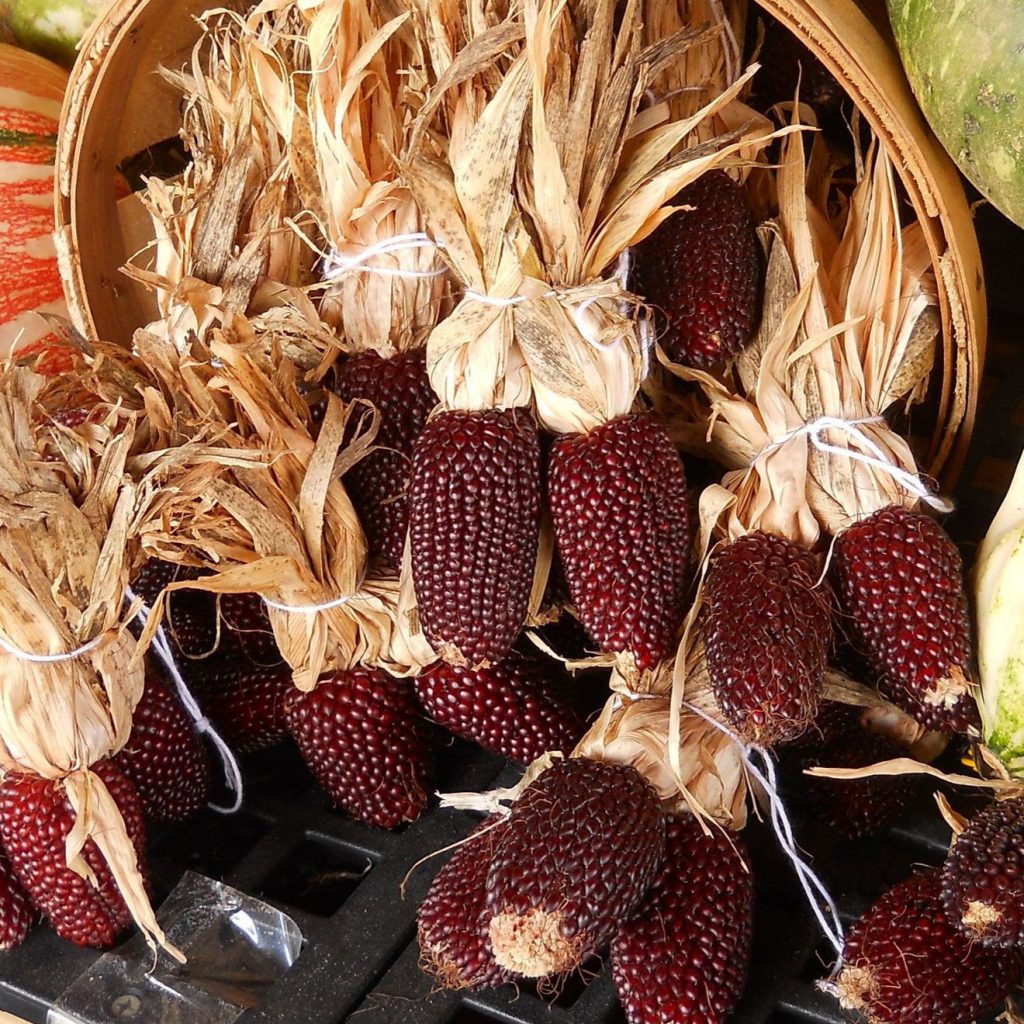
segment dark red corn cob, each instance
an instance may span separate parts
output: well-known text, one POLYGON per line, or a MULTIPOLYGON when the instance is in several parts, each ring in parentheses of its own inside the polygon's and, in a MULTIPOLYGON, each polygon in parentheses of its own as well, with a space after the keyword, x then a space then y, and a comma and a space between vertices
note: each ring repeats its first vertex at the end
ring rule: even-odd
POLYGON ((799 88, 799 101, 814 108, 820 126, 831 136, 849 146, 852 105, 846 92, 825 66, 790 30, 774 18, 763 16, 765 24, 765 37, 759 60, 761 68, 753 85, 755 108, 766 112, 777 103, 792 104, 799 88))
POLYGON ((722 171, 710 170, 680 192, 670 205, 694 207, 674 214, 636 249, 635 290, 653 308, 660 345, 674 362, 705 368, 742 349, 751 339, 759 318, 760 254, 752 215, 741 187, 722 171))
MULTIPOLYGON (((210 654, 217 646, 216 598, 208 592, 188 588, 168 594, 163 625, 173 645, 187 659, 197 659, 210 654)), ((176 564, 158 559, 151 559, 142 566, 131 585, 132 591, 150 607, 168 584, 181 580, 194 580, 208 574, 198 568, 176 564)))
POLYGON ((92 414, 93 410, 79 407, 74 407, 55 410, 50 415, 50 419, 64 427, 73 430, 89 421, 92 414))
POLYGON ((549 467, 549 498, 554 531, 572 602, 583 625, 605 652, 630 655, 638 671, 654 668, 674 651, 678 630, 684 617, 690 533, 685 472, 682 462, 664 427, 651 415, 639 414, 615 418, 586 434, 561 437, 553 446, 549 467))
POLYGON ((511 980, 512 976, 498 965, 491 949, 488 929, 490 917, 486 909, 485 885, 493 852, 505 826, 501 818, 492 817, 480 825, 436 876, 418 914, 418 935, 422 968, 437 980, 442 987, 449 990, 476 989, 496 986, 511 980))
MULTIPOLYGON (((0 835, 17 878, 60 936, 80 946, 107 948, 131 922, 131 917, 100 851, 91 839, 84 847, 81 855, 96 877, 95 887, 66 866, 65 841, 76 817, 60 783, 31 775, 8 775, 0 786, 0 835)), ((107 786, 122 815, 144 876, 145 839, 142 804, 129 778, 111 761, 100 761, 91 768, 107 786)))
POLYGON ((374 443, 381 448, 358 462, 345 476, 345 484, 365 530, 371 554, 378 555, 396 571, 401 565, 408 524, 408 485, 413 444, 422 431, 437 400, 427 373, 425 349, 384 358, 370 350, 351 356, 336 370, 336 391, 347 403, 362 399, 371 402, 381 414, 379 428, 374 443))
POLYGON ((1012 991, 1024 969, 1024 956, 1017 951, 991 950, 968 940, 954 927, 941 906, 939 872, 929 871, 911 877, 885 894, 856 922, 847 934, 843 968, 836 982, 841 1003, 845 1008, 860 1011, 870 1024, 966 1024, 995 1007, 1012 991))
POLYGON ((818 756, 830 743, 860 728, 861 708, 830 700, 822 700, 813 721, 806 731, 794 740, 780 746, 780 753, 784 753, 789 757, 796 755, 814 756, 814 763, 818 763, 818 756))
POLYGON ((830 593, 826 584, 819 584, 815 559, 809 552, 779 536, 758 531, 721 547, 712 557, 706 581, 706 645, 708 669, 715 696, 725 715, 746 741, 764 746, 795 739, 811 725, 818 711, 821 684, 832 637, 830 593))
POLYGON ((218 599, 225 643, 233 646, 253 664, 259 666, 279 666, 283 664, 283 659, 276 641, 271 623, 261 596, 253 593, 219 594, 218 599))
POLYGON ((224 665, 224 659, 219 658, 208 667, 204 682, 203 707, 227 744, 235 753, 254 753, 271 747, 283 741, 289 733, 285 710, 287 701, 294 691, 291 669, 286 665, 264 667, 245 664, 224 665))
POLYGON ((417 819, 426 806, 432 786, 434 766, 433 734, 417 703, 411 681, 388 676, 379 670, 356 669, 322 678, 313 692, 295 694, 287 704, 287 717, 290 729, 308 766, 337 805, 363 821, 386 829, 417 819))
POLYGON ((34 908, 28 896, 15 876, 6 854, 0 851, 0 952, 13 949, 21 944, 27 936, 36 917, 34 908))
MULTIPOLYGON (((835 780, 823 777, 803 776, 802 784, 816 818, 825 822, 848 840, 879 833, 893 823, 921 792, 921 778, 917 776, 884 776, 854 780, 835 780)), ((814 756, 802 758, 801 768, 817 765, 838 768, 861 768, 886 760, 907 756, 907 750, 891 740, 866 731, 856 724, 853 730, 822 745, 814 756)))
POLYGON ((713 825, 708 836, 694 818, 689 817, 667 823, 665 860, 635 915, 618 931, 611 948, 614 984, 629 1024, 722 1024, 735 1006, 746 985, 753 926, 753 882, 744 845, 740 835, 724 833, 713 825))
POLYGON ((942 527, 926 515, 890 505, 842 532, 836 540, 832 563, 837 592, 851 641, 864 656, 883 693, 926 727, 947 732, 963 732, 978 722, 977 709, 970 691, 970 631, 960 554, 942 527))
POLYGON ((131 734, 128 741, 115 758, 116 762, 134 784, 148 818, 161 822, 182 822, 193 816, 205 807, 209 799, 212 781, 208 753, 193 723, 176 695, 158 674, 148 670, 143 694, 133 713, 131 734))
POLYGON ((536 564, 540 517, 540 454, 536 428, 527 410, 494 410, 480 412, 448 411, 432 417, 415 444, 411 485, 410 530, 413 575, 420 619, 428 641, 446 662, 474 667, 498 663, 507 654, 525 622, 536 564))
POLYGON ((475 670, 440 664, 420 675, 415 684, 419 701, 434 720, 455 734, 522 764, 528 764, 550 750, 569 754, 585 732, 585 723, 569 698, 562 680, 555 677, 553 669, 538 658, 528 657, 513 651, 497 666, 475 670))
POLYGON ((1024 799, 1016 798, 993 804, 972 819, 968 826, 956 839, 942 870, 942 899, 946 914, 968 938, 989 946, 1024 948, 1024 799))
POLYGON ((496 961, 505 969, 530 978, 570 972, 610 939, 642 900, 664 854, 664 820, 657 794, 634 768, 578 758, 556 761, 522 792, 514 804, 505 831, 495 849, 487 881, 487 908, 491 917, 489 932, 496 961))

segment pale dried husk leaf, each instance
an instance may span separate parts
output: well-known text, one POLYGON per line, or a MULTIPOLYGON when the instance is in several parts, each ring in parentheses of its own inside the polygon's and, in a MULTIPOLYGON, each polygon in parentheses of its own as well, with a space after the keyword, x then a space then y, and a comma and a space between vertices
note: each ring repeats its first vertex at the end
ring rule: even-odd
MULTIPOLYGON (((175 561, 197 561, 220 572, 186 585, 214 592, 253 592, 291 608, 328 604, 348 595, 348 603, 314 612, 267 608, 276 640, 300 690, 310 690, 324 671, 350 668, 361 659, 373 661, 386 646, 388 615, 377 598, 359 592, 366 572, 366 543, 358 518, 339 477, 370 448, 378 417, 371 407, 357 404, 347 407, 331 394, 317 440, 310 436, 309 409, 298 390, 295 371, 287 362, 271 363, 261 358, 262 348, 249 321, 237 315, 227 328, 212 330, 211 340, 198 358, 160 361, 159 341, 143 334, 136 337, 136 348, 152 352, 154 368, 169 373, 167 393, 187 396, 190 403, 231 429, 224 438, 241 449, 259 450, 263 458, 257 467, 242 465, 188 488, 169 489, 161 508, 162 519, 143 536, 148 552, 175 561), (360 416, 354 439, 345 443, 346 424, 360 416)), ((166 408, 157 418, 174 418, 166 408)))
POLYGON ((376 254, 366 263, 341 272, 340 261, 359 259, 369 248, 403 235, 422 234, 425 220, 399 173, 399 161, 426 93, 427 38, 421 16, 367 0, 331 0, 302 6, 290 0, 271 0, 250 17, 249 57, 263 99, 288 149, 292 171, 312 236, 302 232, 316 259, 318 280, 308 288, 324 321, 338 333, 348 351, 374 350, 385 358, 423 345, 441 313, 448 286, 443 276, 431 276, 442 264, 431 244, 376 254), (288 22, 299 21, 298 31, 288 40, 275 39, 272 25, 291 11, 288 22), (301 85, 296 83, 296 66, 305 72, 301 85), (271 31, 263 31, 269 16, 271 31))
POLYGON ((915 759, 930 763, 943 753, 950 743, 950 736, 944 733, 927 730, 908 714, 881 696, 878 691, 852 679, 833 667, 826 669, 821 694, 822 698, 862 709, 860 723, 862 727, 907 748, 915 759))
POLYGON ((706 42, 707 32, 691 27, 644 47, 640 4, 618 12, 612 0, 560 4, 532 0, 514 11, 500 39, 511 56, 497 85, 471 42, 439 78, 426 110, 443 109, 449 132, 448 150, 439 156, 414 146, 406 163, 406 177, 465 294, 453 312, 432 334, 427 348, 431 380, 445 407, 474 409, 526 404, 535 399, 540 422, 559 433, 587 430, 630 410, 647 367, 636 301, 625 291, 623 255, 674 211, 665 202, 705 170, 766 145, 770 134, 764 122, 741 126, 714 141, 678 152, 699 125, 732 102, 742 89, 746 76, 687 117, 671 121, 667 103, 645 111, 641 105, 650 83, 688 48, 706 42))
POLYGON ((746 822, 749 783, 743 751, 714 700, 704 664, 702 643, 685 644, 678 655, 687 665, 664 664, 638 683, 631 683, 616 670, 609 681, 612 693, 600 715, 573 754, 628 764, 636 768, 658 792, 667 809, 673 813, 689 812, 739 831, 746 822))
POLYGON ((701 48, 708 33, 685 24, 670 36, 644 36, 644 15, 638 4, 617 23, 614 3, 595 3, 588 6, 528 4, 525 9, 532 88, 528 141, 520 152, 517 188, 532 243, 526 264, 531 276, 547 281, 553 296, 514 307, 516 337, 529 369, 541 424, 558 433, 584 432, 629 411, 648 368, 647 344, 640 329, 640 309, 625 291, 625 254, 674 211, 668 200, 705 171, 767 144, 771 133, 766 122, 741 127, 705 142, 696 130, 736 99, 752 70, 687 115, 675 116, 671 103, 643 109, 642 103, 653 82, 692 48, 701 48), (618 287, 609 294, 585 294, 601 276, 618 287))
MULTIPOLYGON (((524 293, 522 254, 526 244, 525 232, 515 216, 512 188, 521 128, 527 105, 529 79, 525 59, 521 53, 485 104, 481 105, 479 75, 460 82, 461 74, 455 74, 454 98, 448 101, 449 136, 447 150, 442 157, 418 144, 405 161, 404 175, 454 275, 463 289, 505 300, 524 293)), ((464 296, 449 316, 439 323, 428 339, 428 373, 444 408, 480 409, 523 406, 530 401, 529 381, 513 343, 513 309, 491 306, 464 296)))
POLYGON ((647 43, 669 38, 682 29, 698 27, 704 30, 705 35, 700 44, 690 48, 676 60, 668 65, 650 86, 652 102, 663 102, 671 104, 674 116, 690 116, 703 106, 709 98, 720 93, 738 78, 742 68, 742 41, 745 32, 746 4, 716 0, 648 0, 644 5, 644 38, 647 43))
MULTIPOLYGON (((193 161, 179 177, 168 182, 151 177, 140 197, 153 222, 155 242, 126 265, 123 271, 155 292, 162 322, 149 328, 182 348, 192 332, 200 334, 236 311, 247 311, 256 288, 268 280, 294 285, 308 281, 313 257, 288 225, 300 206, 283 140, 260 98, 247 51, 251 44, 244 21, 230 11, 216 10, 200 19, 203 31, 184 70, 161 72, 182 95, 184 108, 181 134, 193 161)), ((261 26, 262 39, 289 33, 287 11, 275 24, 269 20, 261 26)))

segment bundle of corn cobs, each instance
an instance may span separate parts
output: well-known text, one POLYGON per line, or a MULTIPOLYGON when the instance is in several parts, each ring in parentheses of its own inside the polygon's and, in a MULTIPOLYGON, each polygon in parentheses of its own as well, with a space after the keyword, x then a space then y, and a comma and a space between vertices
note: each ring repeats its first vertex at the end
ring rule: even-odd
MULTIPOLYGON (((7 855, 0 911, 8 946, 25 935, 32 901, 68 939, 106 947, 133 917, 157 944, 163 939, 145 897, 143 820, 182 822, 209 802, 215 776, 199 727, 239 755, 291 739, 341 810, 384 829, 417 819, 429 802, 443 729, 530 768, 516 790, 476 800, 494 811, 440 872, 419 915, 424 966, 447 988, 475 988, 532 978, 553 984, 610 944, 615 983, 630 1022, 723 1021, 745 988, 755 882, 739 831, 766 794, 750 777, 751 756, 855 770, 892 757, 933 761, 952 735, 975 729, 969 627, 958 553, 931 512, 942 507, 896 425, 927 393, 939 330, 934 274, 920 227, 909 218, 890 162, 825 70, 775 25, 747 24, 745 5, 706 0, 315 0, 268 0, 246 15, 213 11, 189 63, 164 73, 182 97, 188 170, 143 190, 156 241, 124 271, 153 290, 159 313, 126 351, 74 336, 75 370, 45 379, 18 365, 4 373, 2 443, 23 470, 0 479, 3 665, 25 691, 45 679, 53 691, 26 740, 18 686, 0 706, 0 832, 7 855), (708 485, 691 496, 681 450, 708 485), (46 544, 83 560, 63 575, 46 544), (743 67, 747 38, 765 65, 743 67)), ((850 935, 838 991, 875 1022, 964 1021, 1003 998, 1022 972, 1018 956, 977 946, 947 923, 935 878, 923 875, 888 896, 850 935)), ((916 784, 905 778, 803 780, 808 800, 847 838, 884 829, 916 795, 916 784)))

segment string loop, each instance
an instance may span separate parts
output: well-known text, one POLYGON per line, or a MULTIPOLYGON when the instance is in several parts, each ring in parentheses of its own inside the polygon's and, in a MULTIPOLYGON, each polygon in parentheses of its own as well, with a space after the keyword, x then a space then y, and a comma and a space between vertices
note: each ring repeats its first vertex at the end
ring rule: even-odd
POLYGON ((27 662, 45 664, 56 664, 74 660, 88 653, 97 647, 102 641, 106 635, 102 633, 70 652, 41 655, 25 651, 15 645, 0 634, 0 650, 17 659, 27 662))
POLYGON ((865 433, 858 428, 863 425, 884 422, 884 417, 877 415, 854 419, 846 419, 830 416, 822 416, 799 427, 768 443, 751 461, 752 466, 796 437, 806 436, 814 448, 822 453, 840 456, 872 466, 889 475, 909 493, 941 513, 951 512, 954 506, 951 501, 932 493, 919 474, 910 471, 893 463, 879 446, 865 433), (829 429, 839 429, 856 439, 869 453, 860 452, 830 444, 824 436, 829 429))
MULTIPOLYGON (((379 241, 347 257, 333 249, 322 259, 321 268, 323 279, 332 282, 352 272, 379 274, 385 276, 410 279, 435 278, 448 273, 444 268, 431 271, 405 270, 372 263, 375 257, 413 249, 430 248, 441 251, 445 245, 422 232, 396 235, 379 241)), ((463 292, 463 297, 499 309, 511 308, 542 298, 559 298, 561 293, 554 288, 534 296, 522 294, 505 297, 493 296, 467 287, 463 292)), ((622 343, 621 337, 605 342, 595 336, 583 317, 587 309, 598 300, 593 297, 570 305, 569 311, 582 337, 596 349, 610 349, 622 343)), ((631 258, 630 250, 625 250, 620 256, 614 276, 626 290, 631 258)), ((645 317, 641 319, 640 329, 646 370, 648 353, 653 346, 653 332, 645 317)))
POLYGON ((293 605, 273 600, 261 594, 261 599, 266 606, 273 609, 289 613, 295 613, 314 614, 343 606, 363 596, 361 592, 366 576, 365 571, 358 583, 355 591, 324 602, 305 605, 293 605))
POLYGON ((332 249, 322 261, 322 275, 325 280, 334 281, 350 273, 371 273, 389 277, 408 279, 431 279, 443 276, 448 272, 445 268, 430 270, 416 270, 396 268, 369 262, 378 256, 389 255, 399 252, 427 248, 438 250, 444 247, 423 232, 396 235, 365 247, 354 255, 346 256, 332 249))
MULTIPOLYGON (((208 738, 217 751, 223 766, 226 784, 233 797, 232 803, 225 807, 212 803, 208 805, 214 812, 226 815, 235 813, 241 808, 243 800, 243 781, 241 771, 234 753, 203 712, 180 672, 164 627, 160 625, 156 629, 152 644, 153 651, 159 658, 175 686, 178 697, 198 732, 208 738)), ((143 627, 147 624, 151 610, 143 603, 137 615, 143 627)), ((135 601, 135 595, 129 587, 127 594, 129 600, 135 601)))
POLYGON ((745 767, 762 789, 768 801, 772 828, 783 852, 794 868, 808 903, 823 933, 836 952, 837 960, 834 972, 838 972, 842 964, 842 956, 845 943, 843 927, 836 904, 824 883, 802 857, 794 835, 792 825, 779 792, 776 766, 770 753, 762 747, 746 743, 730 729, 697 706, 685 701, 683 706, 700 716, 736 743, 740 750, 745 767), (760 759, 763 769, 753 762, 755 755, 760 759), (826 906, 828 914, 822 909, 821 902, 826 906))

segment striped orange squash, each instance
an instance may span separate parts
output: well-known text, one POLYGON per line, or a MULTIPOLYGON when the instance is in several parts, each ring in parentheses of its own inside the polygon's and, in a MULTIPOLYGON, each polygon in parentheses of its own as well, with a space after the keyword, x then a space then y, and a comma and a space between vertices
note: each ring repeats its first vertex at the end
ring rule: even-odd
POLYGON ((36 312, 67 314, 53 239, 54 222, 53 203, 54 179, 53 164, 60 109, 68 75, 59 67, 38 56, 0 43, 0 356, 6 355, 16 345, 19 350, 47 348, 54 339, 46 322, 36 312))

